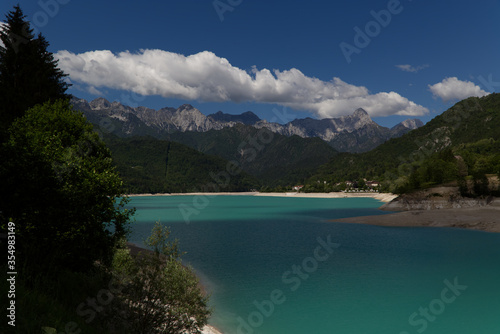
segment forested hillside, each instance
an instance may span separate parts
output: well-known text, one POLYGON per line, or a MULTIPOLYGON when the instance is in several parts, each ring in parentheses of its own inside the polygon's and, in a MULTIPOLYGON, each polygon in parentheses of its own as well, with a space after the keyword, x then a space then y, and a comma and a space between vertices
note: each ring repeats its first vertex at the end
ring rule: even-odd
POLYGON ((110 150, 118 171, 125 182, 125 188, 128 193, 168 193, 206 191, 248 191, 257 186, 257 182, 245 172, 241 171, 230 174, 228 170, 228 161, 218 157, 201 153, 184 145, 174 142, 160 140, 150 137, 119 138, 113 135, 106 135, 103 139, 110 150))
MULTIPOLYGON (((404 192, 417 188, 452 181, 468 182, 474 185, 484 183, 485 175, 498 173, 500 169, 500 152, 499 148, 500 132, 500 94, 491 94, 482 98, 469 98, 458 103, 420 128, 412 131, 402 137, 390 140, 371 151, 361 154, 340 154, 318 169, 317 174, 308 181, 313 184, 323 180, 331 184, 347 180, 372 179, 382 181, 385 190, 404 192)), ((476 194, 480 193, 480 186, 476 186, 476 194)), ((468 189, 473 194, 474 190, 468 189)))
POLYGON ((266 129, 259 130, 249 126, 238 125, 234 127, 216 131, 175 133, 170 136, 171 140, 162 140, 151 137, 141 137, 121 138, 111 134, 105 134, 103 138, 112 153, 113 159, 129 193, 146 193, 210 191, 244 191, 265 189, 302 183, 313 174, 317 167, 336 154, 330 146, 319 138, 303 138, 296 136, 287 137, 275 134, 266 129))
POLYGON ((213 130, 205 132, 180 132, 168 135, 170 140, 182 143, 204 153, 216 155, 225 159, 238 162, 243 170, 257 177, 263 182, 263 186, 285 185, 302 182, 313 174, 316 169, 338 153, 320 138, 302 138, 298 136, 289 137, 274 133, 266 129, 259 129, 249 126, 238 124, 233 127, 220 130, 213 130))

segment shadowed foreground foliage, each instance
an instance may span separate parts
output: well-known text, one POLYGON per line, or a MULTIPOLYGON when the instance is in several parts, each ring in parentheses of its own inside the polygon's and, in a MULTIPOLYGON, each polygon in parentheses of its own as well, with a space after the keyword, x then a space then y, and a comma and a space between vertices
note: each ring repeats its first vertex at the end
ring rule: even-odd
MULTIPOLYGON (((12 220, 16 227, 16 264, 19 275, 16 282, 17 325, 14 332, 39 333, 44 326, 47 333, 68 333, 80 330, 84 333, 196 333, 206 324, 210 312, 207 307, 208 298, 202 294, 197 278, 190 269, 181 265, 177 243, 168 241, 169 231, 160 226, 156 226, 148 243, 156 251, 133 258, 124 247, 129 220, 134 211, 123 208, 128 201, 121 197, 122 183, 114 167, 109 151, 80 112, 73 111, 66 100, 36 106, 28 110, 23 117, 16 119, 9 129, 9 140, 1 146, 2 160, 0 176, 4 182, 4 191, 0 192, 0 204, 2 227, 12 220)), ((3 280, 4 291, 8 291, 7 281, 3 280)))
POLYGON ((120 278, 124 287, 120 295, 122 311, 114 313, 119 316, 119 323, 127 324, 126 328, 132 333, 199 333, 206 324, 211 311, 207 307, 208 297, 204 296, 197 278, 191 269, 182 265, 180 261, 181 254, 177 245, 177 239, 173 242, 168 241, 170 230, 157 222, 152 231, 151 235, 146 242, 148 246, 153 248, 154 252, 146 251, 131 257, 129 249, 122 249, 116 253, 114 263, 114 275, 120 278))
POLYGON ((6 23, 0 30, 0 169, 2 188, 0 194, 0 246, 5 249, 5 231, 15 233, 15 253, 9 237, 9 269, 4 261, 0 269, 4 272, 17 271, 15 285, 3 279, 0 287, 5 293, 15 286, 15 296, 2 299, 2 308, 7 309, 5 302, 15 301, 16 319, 5 318, 0 324, 0 333, 197 333, 208 319, 207 299, 201 292, 196 278, 191 270, 181 265, 176 244, 167 242, 168 231, 160 228, 150 240, 150 245, 164 245, 158 249, 164 254, 147 254, 135 259, 124 253, 123 244, 127 234, 129 221, 134 211, 125 209, 127 199, 122 197, 123 185, 112 160, 110 152, 81 113, 71 109, 66 92, 68 85, 64 80, 66 75, 58 68, 52 54, 47 51, 48 43, 41 34, 35 37, 29 23, 18 5, 6 16, 6 23), (115 265, 119 255, 127 264, 128 272, 115 265), (8 324, 6 320, 11 320, 15 327, 8 324))
POLYGON ((124 208, 127 200, 122 198, 122 182, 114 169, 109 151, 80 112, 74 111, 66 101, 59 101, 53 104, 48 103, 29 109, 23 117, 16 119, 9 129, 9 140, 1 147, 2 161, 0 168, 0 178, 4 180, 3 190, 0 194, 0 211, 3 225, 9 219, 15 221, 18 251, 24 255, 18 259, 18 266, 25 266, 27 270, 37 273, 45 273, 60 268, 82 271, 90 269, 96 260, 108 265, 111 261, 115 242, 126 235, 128 219, 133 212, 124 208))
MULTIPOLYGON (((177 239, 173 242, 169 241, 169 229, 157 223, 153 229, 152 234, 146 243, 155 251, 145 251, 132 255, 123 238, 117 245, 111 266, 107 267, 96 265, 89 271, 84 273, 77 273, 67 270, 60 270, 56 276, 39 276, 28 284, 20 275, 16 284, 16 294, 17 316, 15 328, 7 328, 4 321, 0 327, 1 333, 36 333, 55 334, 72 333, 147 334, 151 333, 192 334, 200 333, 206 324, 211 311, 207 306, 209 297, 203 294, 197 278, 191 269, 182 265, 180 261, 181 254, 177 246, 177 239)), ((4 291, 8 291, 8 284, 6 280, 1 280, 0 287, 4 291)))

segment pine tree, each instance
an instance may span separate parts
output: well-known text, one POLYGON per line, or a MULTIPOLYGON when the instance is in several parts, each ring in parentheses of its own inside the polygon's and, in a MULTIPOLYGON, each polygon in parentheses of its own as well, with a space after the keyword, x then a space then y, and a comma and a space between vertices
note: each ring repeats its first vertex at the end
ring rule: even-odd
POLYGON ((70 85, 64 81, 66 75, 57 66, 57 62, 51 52, 47 51, 49 44, 41 34, 35 37, 28 21, 19 6, 15 6, 13 10, 6 15, 6 23, 0 33, 0 38, 4 46, 0 45, 0 141, 5 140, 5 131, 16 118, 23 116, 27 109, 50 100, 65 99, 70 98, 65 92, 70 85))

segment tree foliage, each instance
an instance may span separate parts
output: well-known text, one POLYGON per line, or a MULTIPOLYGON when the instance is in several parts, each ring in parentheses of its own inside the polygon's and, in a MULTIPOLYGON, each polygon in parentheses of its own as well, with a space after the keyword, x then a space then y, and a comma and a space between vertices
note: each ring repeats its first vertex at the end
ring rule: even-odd
POLYGON ((149 242, 159 250, 152 255, 144 255, 132 261, 115 247, 127 236, 129 219, 135 210, 124 209, 128 199, 122 197, 123 184, 114 166, 110 152, 81 113, 72 109, 65 91, 68 86, 51 53, 47 51, 48 43, 42 35, 35 37, 20 7, 16 6, 7 16, 7 22, 0 34, 3 45, 0 49, 0 176, 3 185, 0 194, 0 229, 5 230, 8 222, 15 222, 16 244, 16 269, 23 273, 17 282, 20 308, 18 316, 21 320, 20 331, 29 332, 68 330, 68 324, 82 326, 73 332, 199 333, 210 313, 206 306, 208 298, 203 295, 193 272, 180 264, 177 244, 167 242, 169 231, 157 228, 149 242), (73 322, 74 312, 68 312, 88 294, 100 296, 104 290, 109 298, 86 314, 91 317, 73 322), (101 288, 109 276, 117 275, 121 280, 120 272, 129 274, 122 281, 125 287, 113 292, 101 288), (124 266, 115 274, 111 263, 119 258, 124 266), (121 318, 122 322, 106 322, 121 318))
POLYGON ((272 186, 270 187, 293 185, 303 182, 312 175, 316 169, 338 153, 333 148, 320 138, 302 138, 296 135, 290 137, 272 132, 266 129, 256 129, 255 127, 236 123, 235 127, 230 127, 219 130, 212 130, 205 132, 179 132, 169 134, 167 139, 184 144, 204 153, 218 156, 230 161, 236 161, 244 171, 254 176, 260 180, 262 186, 272 186))
POLYGON ((0 169, 0 178, 4 181, 0 199, 1 218, 4 224, 9 218, 14 220, 23 257, 29 267, 34 268, 40 265, 48 266, 51 260, 53 265, 80 270, 88 269, 96 259, 109 264, 115 241, 126 234, 126 225, 131 213, 123 207, 127 200, 121 198, 122 183, 113 166, 109 151, 80 112, 73 111, 66 100, 53 103, 46 103, 28 110, 24 116, 15 120, 8 132, 10 139, 1 147, 2 163, 0 169))
POLYGON ((248 191, 257 185, 257 181, 245 172, 228 168, 228 161, 216 156, 204 154, 182 144, 157 139, 150 137, 119 138, 113 135, 106 134, 103 138, 110 149, 118 170, 125 183, 125 189, 130 193, 174 193, 208 191, 248 191))
POLYGON ((127 332, 138 333, 155 333, 188 334, 200 333, 206 323, 211 312, 208 307, 208 297, 203 294, 197 278, 191 269, 182 265, 180 261, 181 254, 178 248, 177 240, 169 241, 170 230, 157 221, 150 236, 145 243, 155 250, 151 252, 142 252, 133 257, 127 253, 123 254, 117 253, 115 260, 117 273, 125 284, 120 296, 122 312, 114 312, 121 315, 119 323, 125 324, 127 332))
POLYGON ((70 97, 65 93, 69 85, 64 80, 66 76, 57 66, 57 62, 54 58, 53 54, 47 51, 49 44, 45 38, 40 34, 36 37, 20 7, 15 5, 14 10, 6 15, 6 23, 0 33, 0 38, 3 44, 0 48, 0 133, 5 140, 5 131, 15 119, 22 116, 27 109, 36 105, 50 100, 65 99, 70 97))

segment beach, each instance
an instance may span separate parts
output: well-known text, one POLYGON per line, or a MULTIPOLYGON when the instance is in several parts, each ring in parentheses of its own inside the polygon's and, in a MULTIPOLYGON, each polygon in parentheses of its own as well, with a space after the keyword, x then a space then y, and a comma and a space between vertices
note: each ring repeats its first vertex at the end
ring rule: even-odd
POLYGON ((397 195, 390 193, 362 192, 342 192, 320 193, 285 192, 266 193, 258 192, 219 192, 213 193, 208 192, 204 193, 168 193, 146 194, 129 194, 125 196, 138 196, 136 197, 145 196, 209 196, 257 196, 280 197, 314 198, 373 198, 382 202, 389 202, 398 197, 397 195))
POLYGON ((500 207, 496 206, 488 206, 484 207, 462 208, 405 211, 384 215, 357 217, 332 220, 332 222, 351 223, 385 226, 396 227, 441 227, 462 228, 489 232, 500 233, 500 207))
POLYGON ((255 196, 261 196, 284 197, 312 198, 372 198, 378 200, 382 202, 389 202, 398 197, 399 196, 391 193, 362 192, 342 192, 320 193, 306 193, 288 192, 286 193, 256 193, 255 196))
POLYGON ((212 326, 208 325, 206 325, 203 330, 202 333, 203 334, 222 334, 222 333, 212 326))

